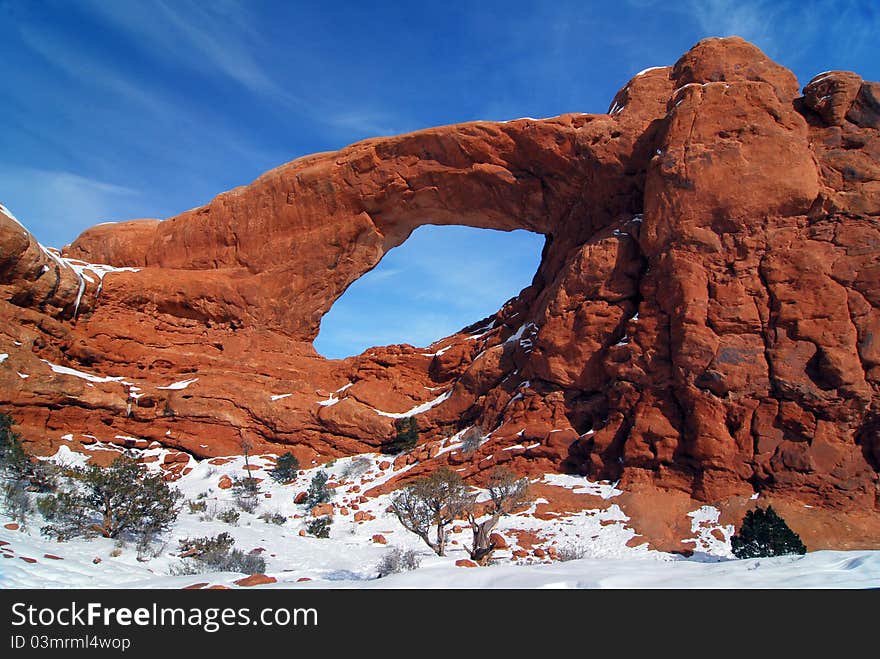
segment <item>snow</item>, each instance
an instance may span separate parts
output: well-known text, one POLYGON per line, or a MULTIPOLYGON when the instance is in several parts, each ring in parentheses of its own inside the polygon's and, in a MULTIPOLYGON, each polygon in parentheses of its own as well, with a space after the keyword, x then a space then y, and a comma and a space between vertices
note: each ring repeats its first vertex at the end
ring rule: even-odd
MULTIPOLYGON (((463 445, 462 438, 466 432, 470 430, 473 426, 468 426, 468 427, 459 431, 447 440, 447 445, 439 449, 437 455, 441 455, 458 449, 463 445)), ((481 438, 481 443, 492 434, 490 433, 481 438)))
POLYGON ((616 488, 616 484, 612 484, 606 481, 600 482, 596 482, 590 481, 584 477, 559 474, 548 474, 543 477, 543 482, 548 484, 571 489, 574 494, 589 494, 600 497, 606 500, 623 494, 623 491, 616 488))
POLYGON ((379 415, 391 418, 404 418, 414 416, 423 413, 447 400, 452 395, 452 389, 450 389, 436 398, 416 406, 406 412, 400 413, 391 413, 378 410, 374 408, 374 410, 379 415))
POLYGON ((331 406, 337 404, 341 399, 335 394, 339 394, 350 388, 355 383, 350 382, 336 390, 335 392, 330 394, 327 399, 321 401, 317 401, 317 404, 324 406, 331 406))
POLYGON ((292 394, 290 393, 287 393, 283 394, 279 394, 271 395, 270 398, 273 401, 275 401, 283 399, 292 396, 292 394))
POLYGON ((93 264, 76 259, 60 257, 76 273, 80 280, 80 289, 77 300, 76 307, 77 309, 84 289, 84 280, 94 284, 94 280, 89 277, 85 272, 90 272, 98 278, 99 285, 95 295, 99 295, 102 289, 105 276, 110 273, 119 272, 139 272, 140 268, 128 267, 116 267, 104 264, 93 264))
POLYGON ((495 328, 497 322, 493 319, 489 324, 483 327, 476 329, 471 335, 466 338, 466 340, 477 340, 483 337, 495 328))
POLYGON ((4 214, 10 219, 21 227, 24 231, 26 235, 28 234, 27 230, 21 222, 2 204, 0 204, 0 213, 4 214))
POLYGON ((186 380, 178 381, 166 386, 157 387, 157 389, 164 390, 182 390, 188 388, 192 384, 198 381, 199 377, 186 380))
POLYGON ((527 322, 520 326, 504 343, 504 345, 519 342, 520 346, 528 350, 530 350, 533 344, 534 337, 540 329, 534 322, 527 322), (523 338, 527 331, 529 335, 529 338, 523 338))
MULTIPOLYGON (((41 244, 37 243, 42 252, 63 268, 68 268, 72 269, 80 282, 74 304, 74 317, 76 317, 85 289, 86 282, 95 283, 85 272, 90 272, 97 276, 100 282, 97 292, 99 294, 103 283, 103 279, 106 274, 113 272, 139 272, 138 268, 125 267, 119 268, 103 264, 91 264, 80 260, 63 257, 56 249, 47 247, 41 244)), ((28 231, 16 217, 4 206, 0 203, 0 211, 20 226, 28 236, 28 231)), ((48 268, 44 265, 40 273, 48 272, 48 268)))
POLYGON ((560 588, 569 589, 680 588, 684 589, 799 588, 863 588, 876 586, 880 577, 880 552, 864 551, 845 552, 835 551, 819 551, 807 555, 708 563, 680 560, 668 562, 655 562, 621 559, 582 559, 547 565, 517 566, 506 565, 485 569, 457 569, 442 565, 424 566, 418 571, 394 575, 362 585, 377 588, 430 588, 531 589, 560 588))
POLYGON ((61 436, 61 439, 67 441, 73 441, 74 437, 72 433, 68 433, 66 434, 61 436))
POLYGON ((645 69, 644 69, 638 73, 633 77, 638 77, 643 75, 649 72, 656 70, 667 68, 668 67, 662 66, 652 66, 654 67, 649 67, 645 69))
POLYGON ((113 377, 109 376, 99 376, 81 371, 68 367, 57 365, 50 362, 42 358, 42 361, 48 365, 52 371, 59 374, 73 376, 95 383, 117 382, 123 380, 122 376, 113 377))
POLYGON ((734 533, 734 527, 730 525, 719 525, 720 512, 716 507, 706 505, 687 514, 692 519, 691 531, 696 534, 695 541, 695 550, 709 556, 724 557, 733 557, 730 545, 730 539, 734 533), (720 540, 712 533, 713 529, 724 536, 724 540, 720 540))
POLYGON ((0 363, 2 363, 9 357, 8 353, 0 353, 0 363))
MULTIPOLYGON (((13 558, 28 557, 38 561, 0 560, 0 588, 180 588, 198 582, 231 586, 245 575, 226 572, 183 576, 172 573, 181 560, 176 554, 179 539, 231 533, 237 548, 247 552, 262 547, 268 573, 278 581, 261 588, 741 588, 867 588, 880 584, 880 551, 820 551, 801 556, 738 560, 729 558, 729 542, 713 538, 711 530, 719 527, 717 510, 708 505, 690 513, 697 551, 692 558, 626 545, 635 535, 619 505, 541 519, 534 516, 539 501, 530 510, 502 518, 496 530, 511 543, 511 550, 496 551, 493 565, 476 569, 457 568, 454 561, 467 556, 468 531, 450 536, 460 544, 450 545, 447 557, 436 557, 415 535, 407 532, 387 509, 390 495, 370 496, 358 507, 376 518, 358 523, 340 512, 339 506, 349 506, 362 494, 411 468, 378 470, 387 455, 366 454, 307 469, 290 485, 279 485, 266 476, 272 461, 263 456, 250 457, 263 492, 273 495, 261 500, 254 514, 242 512, 237 526, 221 523, 212 514, 234 505, 231 491, 218 489, 219 478, 243 474, 244 458, 235 455, 224 465, 190 459, 191 472, 172 484, 189 500, 205 500, 210 513, 191 513, 185 505, 174 527, 155 546, 156 555, 139 562, 135 544, 102 538, 76 539, 60 543, 39 535, 44 520, 35 512, 25 530, 13 531, 1 526, 12 520, 0 513, 0 539, 8 543, 0 552, 13 558), (305 490, 318 468, 340 485, 331 492, 337 510, 328 540, 298 536, 308 521, 304 508, 293 503, 294 494, 305 490), (512 557, 512 549, 519 548, 515 531, 527 531, 538 537, 537 547, 575 548, 581 557, 565 562, 512 557), (376 579, 376 565, 392 545, 417 551, 423 562, 417 570, 376 579), (268 524, 257 517, 266 511, 287 517, 282 525, 268 524), (367 460, 368 469, 358 476, 346 477, 354 460, 367 460), (388 541, 387 547, 373 542, 371 536, 381 533, 388 541), (60 556, 63 560, 46 559, 45 554, 60 556)), ((542 482, 611 499, 622 493, 613 484, 592 482, 579 476, 547 474, 542 482)), ((51 459, 71 465, 83 464, 87 457, 63 444, 51 459)), ((137 451, 141 456, 159 458, 147 466, 153 471, 170 450, 159 447, 137 451)))
POLYGON ((811 84, 816 84, 824 80, 829 77, 834 72, 828 71, 819 74, 812 80, 808 84, 813 85, 811 84))
POLYGON ((556 117, 535 118, 533 117, 521 117, 513 119, 496 122, 493 121, 492 123, 510 123, 516 121, 543 121, 547 119, 551 119, 556 117))
POLYGON ((20 372, 17 372, 17 375, 22 379, 28 379, 30 376, 31 375, 20 372))

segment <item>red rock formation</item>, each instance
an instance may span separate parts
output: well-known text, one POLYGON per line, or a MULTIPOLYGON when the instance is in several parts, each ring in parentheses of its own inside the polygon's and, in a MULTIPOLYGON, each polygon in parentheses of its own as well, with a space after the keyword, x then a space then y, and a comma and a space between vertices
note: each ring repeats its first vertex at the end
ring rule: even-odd
POLYGON ((675 64, 636 75, 616 96, 608 114, 460 124, 358 143, 340 151, 300 158, 177 218, 95 226, 66 249, 64 256, 138 271, 76 271, 40 247, 18 224, 0 214, 0 353, 0 396, 42 451, 54 450, 72 432, 73 444, 120 435, 154 440, 201 456, 236 453, 243 439, 260 451, 289 446, 302 462, 375 449, 393 435, 393 418, 376 412, 401 413, 435 399, 417 418, 423 439, 438 439, 478 424, 489 436, 471 456, 420 449, 406 459, 423 462, 409 476, 452 460, 476 480, 497 463, 530 473, 565 469, 617 481, 630 490, 677 489, 706 502, 760 492, 828 508, 877 512, 880 457, 880 86, 847 72, 823 73, 799 92, 795 77, 741 38, 703 40, 675 64), (542 261, 531 286, 494 315, 425 350, 406 346, 377 347, 349 360, 326 361, 311 348, 322 316, 349 285, 426 223, 537 231, 547 236, 542 261), (54 371, 42 360, 118 380, 92 381, 54 371))

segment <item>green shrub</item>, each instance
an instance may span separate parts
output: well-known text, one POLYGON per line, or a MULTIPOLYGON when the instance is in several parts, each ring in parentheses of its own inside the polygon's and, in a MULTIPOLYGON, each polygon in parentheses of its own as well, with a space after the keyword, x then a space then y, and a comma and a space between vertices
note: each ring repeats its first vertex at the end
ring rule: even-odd
POLYGON ((391 574, 414 570, 420 566, 421 560, 416 551, 411 549, 405 550, 399 547, 392 547, 384 554, 377 566, 378 578, 382 578, 391 574))
POLYGON ((195 501, 191 500, 187 501, 187 505, 188 509, 191 514, 199 513, 207 511, 207 501, 202 500, 195 501))
POLYGON ((24 479, 29 475, 31 461, 23 447, 20 435, 12 430, 14 420, 9 414, 0 414, 0 469, 6 477, 13 479, 24 479))
POLYGON ((278 525, 282 525, 286 522, 287 518, 283 515, 279 513, 265 512, 258 517, 267 523, 270 523, 278 525))
POLYGON ((731 538, 731 544, 734 555, 738 558, 752 558, 769 557, 793 554, 806 554, 806 548, 800 538, 774 510, 771 505, 766 509, 758 508, 747 512, 738 533, 731 538))
POLYGON ((34 509, 33 505, 24 482, 20 481, 11 481, 3 485, 2 491, 3 497, 3 509, 13 520, 19 523, 22 527, 26 527, 29 518, 34 509))
POLYGON ((313 477, 310 483, 304 504, 308 510, 321 503, 329 502, 331 498, 331 494, 326 486, 328 480, 328 476, 323 470, 319 470, 313 477))
POLYGON ((25 449, 20 435, 12 430, 14 420, 9 414, 0 414, 0 475, 10 480, 24 481, 30 491, 45 492, 53 491, 57 486, 59 468, 50 462, 34 459, 29 455, 25 449))
POLYGON ((229 508, 224 510, 217 513, 216 517, 222 522, 232 525, 236 525, 240 518, 240 512, 232 508, 229 508))
POLYGON ((291 452, 287 452, 276 459, 276 466, 268 472, 271 478, 279 483, 286 484, 295 481, 300 465, 296 457, 291 452))
POLYGON ((201 559, 205 559, 217 553, 227 554, 234 545, 234 540, 229 533, 224 532, 215 536, 211 536, 198 538, 185 538, 178 541, 180 555, 183 557, 193 557, 201 559))
POLYGON ((370 459, 363 456, 357 456, 352 459, 343 469, 341 473, 342 478, 347 479, 357 479, 368 471, 372 465, 370 459))
POLYGON ((247 475, 247 477, 235 479, 232 484, 232 492, 237 505, 246 512, 253 513, 257 508, 259 504, 259 497, 260 493, 259 484, 256 478, 247 475))
POLYGON ((253 553, 247 554, 240 550, 234 549, 234 540, 229 534, 225 532, 212 537, 192 538, 186 538, 179 541, 180 556, 186 560, 172 570, 173 573, 193 575, 211 571, 218 572, 237 572, 249 574, 265 573, 266 561, 259 554, 253 553))
POLYGON ((177 518, 181 493, 170 488, 161 475, 151 474, 131 456, 121 455, 106 469, 92 464, 82 468, 71 468, 66 471, 70 477, 70 489, 45 497, 40 509, 51 523, 42 529, 43 534, 63 539, 79 536, 92 537, 99 535, 113 539, 125 534, 137 537, 147 535, 152 536, 169 528, 177 518))
POLYGON ((332 523, 332 518, 329 516, 323 516, 312 519, 307 525, 307 532, 312 535, 318 538, 329 538, 330 532, 330 527, 332 523))
POLYGON ((419 437, 418 425, 415 417, 403 417, 395 420, 395 428, 396 434, 394 439, 382 445, 381 449, 384 454, 397 454, 411 450, 416 447, 419 437))
POLYGON ((68 540, 74 537, 82 536, 91 537, 102 534, 96 525, 92 525, 93 515, 83 494, 74 488, 69 488, 41 498, 38 503, 38 509, 49 523, 40 530, 42 534, 53 537, 60 541, 68 540))

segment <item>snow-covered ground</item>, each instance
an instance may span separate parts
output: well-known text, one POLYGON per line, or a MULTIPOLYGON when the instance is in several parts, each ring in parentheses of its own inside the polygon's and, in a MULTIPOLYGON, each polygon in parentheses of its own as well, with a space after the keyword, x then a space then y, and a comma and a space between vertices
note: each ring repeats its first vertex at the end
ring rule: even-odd
MULTIPOLYGON (((809 588, 818 587, 851 588, 880 587, 880 551, 818 551, 803 556, 768 559, 731 560, 728 527, 719 527, 717 511, 707 505, 691 513, 697 552, 689 558, 626 545, 636 533, 627 525, 628 518, 612 500, 621 493, 608 483, 592 483, 581 477, 549 475, 542 480, 546 484, 607 499, 611 506, 542 520, 534 515, 539 499, 529 511, 503 518, 497 529, 510 543, 510 549, 496 551, 494 564, 481 568, 457 567, 455 562, 466 557, 470 533, 464 524, 452 537, 447 557, 436 557, 416 536, 406 531, 388 511, 389 495, 364 497, 365 492, 402 472, 378 468, 388 457, 375 454, 337 460, 324 468, 333 484, 334 520, 328 540, 299 535, 310 519, 304 507, 293 502, 296 495, 306 489, 317 468, 302 471, 294 484, 275 484, 265 471, 273 465, 268 455, 250 457, 264 497, 253 515, 242 511, 239 522, 232 526, 201 512, 190 513, 186 503, 173 529, 154 548, 155 556, 139 561, 136 546, 102 538, 56 542, 40 535, 44 520, 35 512, 25 529, 14 530, 4 527, 12 520, 0 517, 0 588, 179 588, 198 583, 231 586, 246 575, 235 573, 173 574, 182 561, 177 555, 179 538, 212 536, 227 530, 236 540, 236 549, 260 552, 267 562, 266 573, 278 581, 263 588, 809 588), (419 551, 421 566, 417 569, 377 579, 377 564, 393 546, 419 551), (553 546, 572 560, 560 561, 534 555, 553 546), (281 526, 258 518, 266 512, 285 516, 281 526)), ((205 501, 209 514, 235 507, 231 491, 218 487, 222 476, 242 477, 243 457, 232 457, 224 465, 190 459, 190 472, 172 485, 183 491, 186 501, 205 501)), ((55 458, 69 462, 83 461, 83 457, 62 446, 55 458)), ((159 459, 149 464, 155 469, 168 450, 157 447, 139 452, 159 459)), ((99 441, 91 450, 113 450, 99 441)))

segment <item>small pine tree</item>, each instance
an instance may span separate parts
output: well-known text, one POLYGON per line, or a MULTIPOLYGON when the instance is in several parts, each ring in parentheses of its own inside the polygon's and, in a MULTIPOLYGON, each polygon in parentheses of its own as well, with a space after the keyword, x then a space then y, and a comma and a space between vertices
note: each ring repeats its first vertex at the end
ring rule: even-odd
POLYGON ((295 480, 300 466, 299 462, 295 456, 289 451, 278 457, 275 468, 269 471, 270 477, 277 482, 282 484, 286 484, 295 480))
POLYGON ((8 477, 12 479, 20 479, 28 477, 30 470, 30 459, 23 447, 20 435, 11 430, 15 420, 8 414, 0 414, 0 470, 8 477))
POLYGON ((65 539, 71 537, 100 535, 113 539, 127 532, 137 537, 156 534, 169 528, 176 519, 179 511, 178 503, 182 496, 180 492, 170 488, 161 475, 148 473, 145 468, 132 457, 123 454, 106 468, 94 465, 70 471, 73 481, 71 489, 42 499, 40 509, 51 523, 42 529, 43 534, 65 539))
POLYGON ((322 503, 329 502, 331 498, 330 492, 326 486, 328 480, 328 476, 323 470, 319 470, 312 478, 304 503, 306 508, 310 509, 315 506, 322 503))
POLYGON ((34 508, 23 481, 18 480, 14 480, 3 485, 2 490, 2 502, 4 511, 15 521, 19 523, 22 527, 26 527, 28 519, 34 508))
POLYGON ((418 425, 415 416, 400 418, 395 420, 395 429, 396 433, 395 438, 382 446, 382 452, 386 454, 396 454, 412 450, 417 445, 419 437, 418 425))
POLYGON ((58 467, 50 462, 35 460, 28 454, 23 445, 20 435, 12 430, 14 420, 9 414, 0 414, 0 476, 4 476, 13 481, 22 481, 27 490, 45 492, 52 491, 57 487, 58 467))
POLYGON ((807 550, 800 538, 774 510, 771 505, 766 509, 758 508, 747 512, 738 533, 731 538, 732 550, 736 558, 754 558, 769 557, 793 554, 805 554, 807 550))

